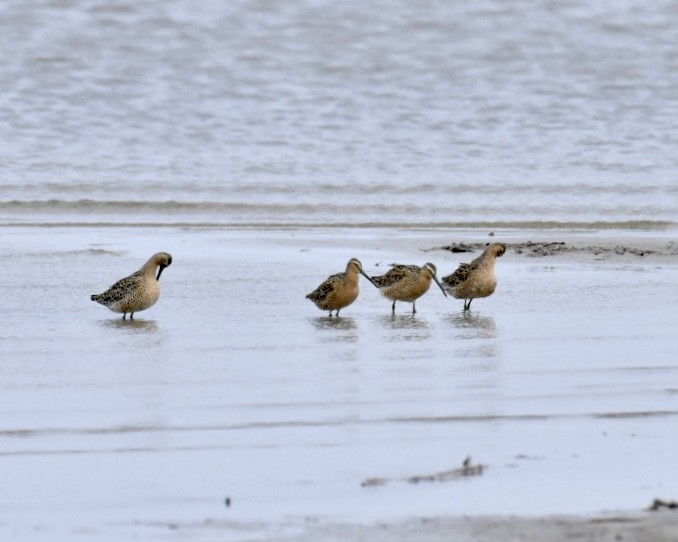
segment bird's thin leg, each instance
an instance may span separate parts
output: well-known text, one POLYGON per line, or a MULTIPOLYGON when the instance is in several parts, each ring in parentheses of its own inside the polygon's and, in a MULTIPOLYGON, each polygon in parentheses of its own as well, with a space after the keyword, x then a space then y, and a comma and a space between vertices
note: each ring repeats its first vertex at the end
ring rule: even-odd
POLYGON ((395 310, 396 302, 394 299, 392 306, 392 314, 395 314, 395 310))
POLYGON ((415 314, 416 312, 416 308, 415 304, 417 303, 413 302, 412 313, 415 314))
POLYGON ((126 313, 123 313, 122 321, 123 320, 127 319, 126 318, 126 313))
POLYGON ((130 320, 133 320, 134 319, 133 316, 134 313, 130 313, 130 320))

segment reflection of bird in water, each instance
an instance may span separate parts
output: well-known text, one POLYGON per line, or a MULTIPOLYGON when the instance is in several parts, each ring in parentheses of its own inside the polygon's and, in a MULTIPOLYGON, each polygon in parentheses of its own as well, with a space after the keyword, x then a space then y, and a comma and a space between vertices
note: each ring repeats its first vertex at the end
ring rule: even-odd
POLYGON ((472 299, 490 296, 495 290, 497 283, 495 271, 496 259, 504 254, 506 250, 506 245, 499 243, 492 243, 485 250, 483 254, 470 263, 462 263, 454 273, 442 279, 445 289, 454 297, 458 299, 465 299, 463 311, 469 311, 472 299))
POLYGON ((496 330, 496 324, 494 319, 490 316, 481 316, 467 311, 450 315, 446 318, 456 327, 462 329, 474 330, 476 332, 482 331, 484 336, 491 334, 493 335, 496 330))
POLYGON ((447 318, 454 328, 455 348, 455 356, 462 358, 496 358, 498 354, 497 328, 494 319, 488 316, 481 316, 473 314, 467 311, 450 315, 447 318))
POLYGON ((115 319, 107 319, 102 321, 102 324, 107 327, 123 329, 127 332, 132 333, 155 333, 160 329, 156 321, 144 319, 138 320, 133 319, 129 320, 115 319))
MULTIPOLYGON (((402 314, 384 314, 378 317, 378 321, 382 324, 384 331, 383 339, 390 343, 425 343, 431 339, 430 325, 429 321, 424 317, 419 317, 412 313, 408 313, 402 314)), ((414 354, 410 351, 406 354, 410 356, 414 354)))
POLYGON ((329 277, 312 292, 305 297, 309 299, 320 309, 329 311, 329 316, 332 317, 332 311, 336 311, 337 318, 340 310, 354 302, 357 298, 359 294, 359 274, 365 276, 370 282, 376 286, 372 280, 363 270, 361 262, 357 258, 352 258, 348 263, 344 272, 333 275, 329 277))
POLYGON ((129 311, 131 320, 135 312, 145 310, 156 303, 160 295, 159 279, 163 269, 172 264, 172 256, 165 252, 158 252, 151 257, 140 269, 131 275, 120 280, 103 293, 91 295, 91 299, 107 307, 114 312, 123 313, 123 321, 129 311), (156 277, 156 268, 158 271, 156 277))
POLYGON ((348 317, 336 318, 314 317, 310 319, 315 328, 321 331, 326 330, 353 331, 357 329, 357 323, 355 319, 348 317))
POLYGON ((407 313, 403 315, 397 315, 393 314, 380 316, 380 320, 387 329, 410 329, 414 330, 418 329, 423 330, 428 330, 430 326, 428 321, 424 318, 416 317, 413 314, 407 313))
POLYGON ((427 292, 433 279, 446 297, 447 295, 443 287, 438 280, 436 274, 437 271, 435 265, 427 262, 424 266, 395 264, 385 275, 371 277, 372 279, 383 295, 387 298, 393 300, 392 311, 395 314, 396 301, 412 302, 412 314, 416 313, 416 309, 415 304, 417 299, 427 292))

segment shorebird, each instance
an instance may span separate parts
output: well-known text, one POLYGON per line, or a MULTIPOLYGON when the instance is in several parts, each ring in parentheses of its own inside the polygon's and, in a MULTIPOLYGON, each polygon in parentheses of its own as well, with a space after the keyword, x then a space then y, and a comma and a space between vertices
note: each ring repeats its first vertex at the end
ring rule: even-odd
POLYGON ((130 319, 133 319, 133 314, 151 307, 158 300, 160 293, 159 279, 163 270, 172 263, 172 256, 165 252, 158 252, 151 257, 140 269, 131 275, 118 281, 102 294, 91 295, 91 299, 107 307, 114 312, 123 313, 123 320, 127 318, 125 314, 130 313, 130 319), (156 277, 156 268, 158 271, 156 277))
POLYGON ((332 311, 336 311, 335 317, 338 316, 340 310, 354 302, 357 298, 359 294, 359 273, 366 277, 373 285, 377 286, 367 274, 363 271, 361 262, 357 258, 352 258, 347 264, 345 272, 332 275, 329 277, 312 292, 305 297, 311 300, 319 309, 329 311, 329 316, 332 317, 332 311))
POLYGON ((423 266, 394 264, 390 270, 384 275, 372 277, 372 279, 385 297, 393 301, 392 312, 395 313, 395 309, 396 301, 412 302, 412 314, 416 313, 415 301, 430 289, 431 281, 433 279, 447 298, 447 294, 442 285, 438 280, 436 274, 437 273, 436 266, 432 263, 427 263, 423 266))
POLYGON ((441 279, 446 289, 453 297, 464 300, 464 311, 469 311, 472 299, 490 296, 494 292, 497 284, 495 269, 496 259, 504 254, 506 250, 506 245, 499 243, 492 243, 484 250, 483 254, 469 263, 462 263, 454 273, 441 279))

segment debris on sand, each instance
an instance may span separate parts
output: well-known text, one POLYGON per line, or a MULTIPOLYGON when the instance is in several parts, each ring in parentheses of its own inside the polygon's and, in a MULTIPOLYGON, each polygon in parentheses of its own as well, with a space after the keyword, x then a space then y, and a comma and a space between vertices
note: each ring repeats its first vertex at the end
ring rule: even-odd
POLYGON ((648 508, 648 510, 653 511, 657 511, 664 508, 673 510, 678 508, 678 501, 673 500, 669 501, 661 499, 655 499, 652 504, 648 508))
MULTIPOLYGON (((532 257, 544 257, 565 254, 587 254, 602 258, 618 256, 631 256, 635 257, 654 256, 678 256, 678 243, 669 242, 664 245, 640 246, 634 246, 622 244, 574 244, 561 241, 549 241, 537 242, 531 241, 508 243, 501 241, 506 245, 508 250, 512 250, 516 254, 532 257)), ((455 242, 444 246, 431 248, 424 251, 443 250, 456 253, 483 251, 489 243, 483 242, 466 243, 462 242, 455 242)))
POLYGON ((478 249, 475 245, 471 245, 463 243, 455 243, 448 246, 442 247, 445 250, 447 250, 453 253, 458 253, 473 252, 478 249))
POLYGON ((411 484, 416 484, 424 482, 444 482, 458 480, 469 477, 482 475, 487 466, 480 464, 473 464, 470 455, 464 461, 460 467, 431 474, 421 475, 416 475, 400 478, 373 477, 365 480, 361 483, 361 487, 375 487, 384 485, 392 481, 404 481, 411 484))

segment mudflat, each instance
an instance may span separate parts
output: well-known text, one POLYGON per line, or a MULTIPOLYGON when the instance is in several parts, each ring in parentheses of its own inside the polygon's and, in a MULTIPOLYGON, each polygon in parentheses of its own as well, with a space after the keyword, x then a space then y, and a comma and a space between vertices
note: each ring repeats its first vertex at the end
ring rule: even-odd
POLYGON ((678 296, 675 280, 678 263, 671 232, 612 233, 554 231, 538 233, 430 230, 149 228, 51 228, 16 228, 5 235, 1 272, 3 376, 0 382, 0 474, 2 478, 0 536, 20 540, 58 539, 85 532, 90 540, 152 539, 231 540, 516 540, 520 539, 675 540, 674 510, 645 511, 655 499, 674 500, 678 491, 676 427, 678 296), (360 297, 335 319, 320 311, 304 297, 330 274, 342 271, 351 257, 359 257, 367 274, 380 274, 392 263, 435 263, 441 276, 473 258, 490 240, 508 244, 497 264, 498 288, 492 296, 474 301, 470 312, 434 287, 417 302, 416 316, 405 303, 391 315, 391 303, 362 278, 360 297), (88 299, 162 250, 173 254, 173 264, 162 273, 160 300, 129 322, 88 299), (468 244, 475 252, 458 254, 442 247, 468 244), (556 242, 580 249, 547 251, 556 242))

